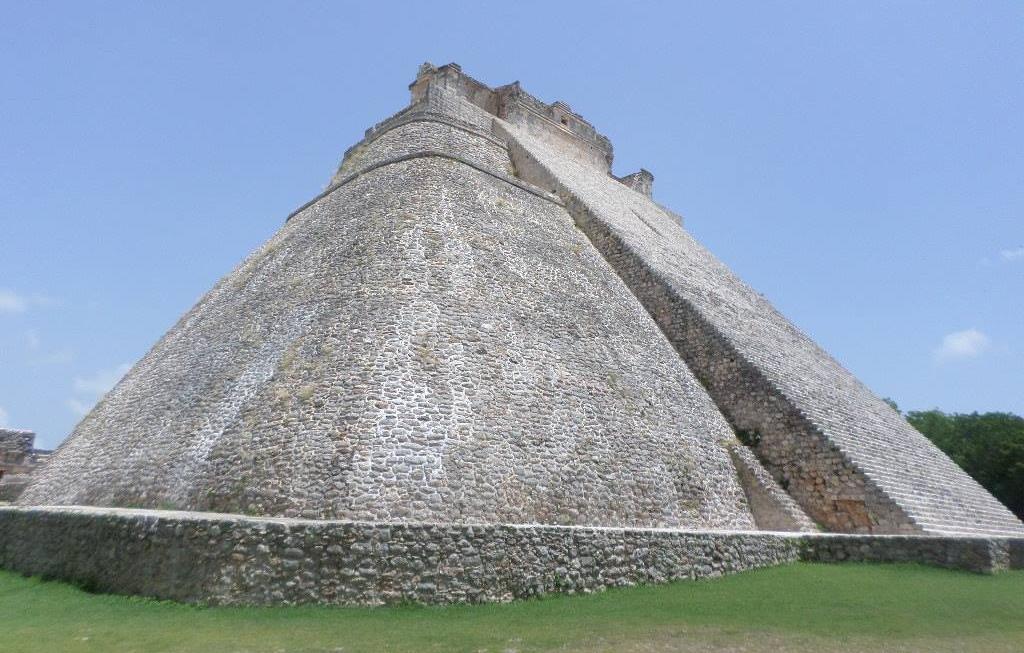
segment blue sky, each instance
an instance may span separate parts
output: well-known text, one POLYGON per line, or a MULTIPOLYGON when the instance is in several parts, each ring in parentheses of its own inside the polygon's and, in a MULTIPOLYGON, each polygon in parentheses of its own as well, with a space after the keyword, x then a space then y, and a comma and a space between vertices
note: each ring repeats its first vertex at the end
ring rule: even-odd
POLYGON ((613 3, 195 3, 1 2, 0 45, 0 424, 37 430, 41 446, 55 446, 68 434, 83 412, 217 280, 282 225, 285 215, 321 190, 344 152, 366 128, 407 105, 407 87, 420 63, 458 61, 469 74, 494 86, 516 80, 545 101, 564 100, 613 140, 618 174, 644 166, 656 174, 655 198, 682 214, 694 234, 880 395, 894 397, 905 409, 1024 410, 1024 3, 959 2, 613 3))

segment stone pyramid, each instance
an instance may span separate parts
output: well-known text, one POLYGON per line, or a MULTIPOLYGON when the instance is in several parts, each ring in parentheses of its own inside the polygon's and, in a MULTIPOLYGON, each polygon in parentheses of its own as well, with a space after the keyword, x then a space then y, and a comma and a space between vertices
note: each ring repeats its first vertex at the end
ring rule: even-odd
POLYGON ((462 73, 458 65, 423 65, 412 87, 411 105, 377 126, 347 152, 327 190, 291 215, 281 230, 204 296, 85 418, 23 494, 19 504, 154 508, 284 517, 443 524, 547 524, 728 530, 814 530, 869 533, 1024 534, 1024 524, 692 238, 679 217, 650 199, 653 177, 646 171, 615 178, 611 143, 564 103, 544 104, 513 84, 492 89, 462 73))

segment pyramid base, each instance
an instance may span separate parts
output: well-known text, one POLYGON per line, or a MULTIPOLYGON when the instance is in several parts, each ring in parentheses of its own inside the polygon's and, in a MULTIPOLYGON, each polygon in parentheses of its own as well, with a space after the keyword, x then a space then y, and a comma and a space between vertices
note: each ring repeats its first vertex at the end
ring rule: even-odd
POLYGON ((138 595, 195 603, 261 605, 315 603, 377 605, 403 602, 448 603, 505 601, 556 592, 583 593, 610 587, 709 577, 800 560, 835 561, 917 562, 984 573, 1024 567, 1024 539, 968 536, 876 536, 805 533, 696 531, 532 525, 468 525, 392 524, 264 518, 224 514, 81 507, 0 507, 0 568, 72 582, 97 591, 138 595))

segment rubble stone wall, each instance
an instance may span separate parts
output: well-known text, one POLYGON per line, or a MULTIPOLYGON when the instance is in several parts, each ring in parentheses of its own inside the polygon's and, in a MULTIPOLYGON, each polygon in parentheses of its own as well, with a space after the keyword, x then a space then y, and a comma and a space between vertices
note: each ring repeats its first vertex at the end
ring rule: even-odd
POLYGON ((1012 552, 1024 544, 1024 539, 964 536, 909 536, 891 535, 883 536, 861 535, 811 535, 801 539, 800 560, 829 563, 843 562, 900 563, 915 563, 987 574, 1013 569, 1024 568, 1020 559, 1013 558, 1012 552))
POLYGON ((86 508, 40 509, 0 508, 0 568, 73 582, 100 591, 194 602, 250 605, 320 603, 376 605, 401 602, 442 603, 505 601, 556 592, 587 592, 612 587, 707 577, 796 561, 910 561, 987 573, 1007 568, 1011 564, 1010 541, 993 538, 881 537, 816 534, 595 528, 530 525, 435 525, 250 518, 234 515, 86 508))

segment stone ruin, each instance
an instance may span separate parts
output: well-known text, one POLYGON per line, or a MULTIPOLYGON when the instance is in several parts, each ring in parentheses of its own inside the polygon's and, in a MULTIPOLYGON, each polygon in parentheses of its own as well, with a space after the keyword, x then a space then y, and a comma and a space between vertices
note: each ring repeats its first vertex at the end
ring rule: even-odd
POLYGON ((0 428, 0 503, 10 502, 17 498, 27 485, 33 473, 49 459, 51 451, 34 448, 35 434, 31 431, 0 428))
POLYGON ((289 216, 283 228, 202 298, 83 420, 11 508, 0 511, 0 565, 80 580, 108 589, 177 599, 248 603, 502 600, 532 594, 709 575, 796 559, 909 559, 987 571, 1020 565, 1023 523, 685 231, 680 217, 651 199, 653 174, 612 175, 612 143, 564 102, 543 103, 514 83, 492 89, 463 73, 458 65, 423 65, 411 87, 411 103, 348 150, 325 191, 289 216))

